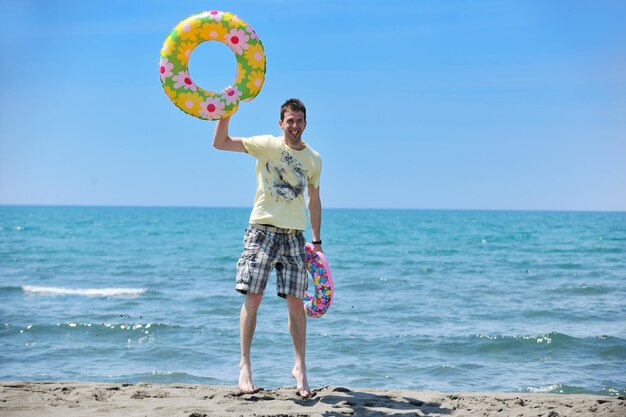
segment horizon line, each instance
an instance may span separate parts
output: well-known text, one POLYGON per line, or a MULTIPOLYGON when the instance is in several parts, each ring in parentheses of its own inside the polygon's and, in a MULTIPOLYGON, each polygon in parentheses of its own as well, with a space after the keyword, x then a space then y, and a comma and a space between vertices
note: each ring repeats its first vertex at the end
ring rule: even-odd
MULTIPOLYGON (((512 212, 579 213, 626 213, 626 210, 596 209, 591 210, 581 209, 535 209, 513 208, 430 208, 408 207, 324 207, 323 210, 378 210, 401 211, 439 211, 462 212, 512 212)), ((253 206, 230 206, 226 205, 222 206, 182 205, 147 205, 125 204, 55 204, 39 203, 35 204, 9 203, 0 203, 0 207, 34 207, 42 208, 46 207, 55 208, 118 208, 173 209, 242 209, 251 210, 253 206)))

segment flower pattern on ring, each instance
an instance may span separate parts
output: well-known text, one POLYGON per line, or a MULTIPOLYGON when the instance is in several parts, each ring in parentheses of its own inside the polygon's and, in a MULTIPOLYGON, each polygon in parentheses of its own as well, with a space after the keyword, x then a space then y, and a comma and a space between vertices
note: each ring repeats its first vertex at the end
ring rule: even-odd
POLYGON ((164 85, 164 89, 168 97, 173 101, 175 101, 176 98, 178 93, 177 94, 177 90, 173 89, 166 85, 165 87, 164 85))
POLYGON ((252 71, 249 76, 246 86, 252 95, 257 95, 260 90, 263 84, 264 80, 264 73, 261 71, 252 71))
POLYGON ((200 105, 200 115, 205 118, 213 120, 225 115, 224 106, 225 108, 225 102, 221 101, 219 97, 210 97, 203 101, 200 105))
POLYGON ((176 89, 180 89, 181 87, 187 90, 196 91, 197 87, 193 82, 190 77, 187 71, 181 71, 177 74, 172 77, 175 82, 174 87, 176 89))
POLYGON ((190 114, 199 115, 200 106, 203 98, 196 93, 190 92, 184 92, 180 93, 176 99, 176 104, 190 114))
POLYGON ((237 68, 237 76, 235 80, 235 84, 240 84, 246 77, 247 72, 246 71, 244 67, 243 67, 241 63, 238 63, 237 68))
POLYGON ((249 45, 249 48, 245 51, 244 55, 248 61, 248 62, 253 69, 260 69, 265 67, 265 57, 262 46, 259 44, 249 45))
POLYGON ((196 41, 198 34, 199 28, 201 21, 194 19, 186 19, 180 27, 178 34, 181 39, 187 41, 196 41))
POLYGON ((174 49, 174 42, 172 39, 171 34, 166 40, 163 45, 161 51, 161 56, 167 56, 171 54, 171 53, 174 49))
POLYGON ((230 26, 233 27, 241 27, 245 26, 245 22, 242 21, 238 16, 230 14, 230 15, 225 16, 225 20, 228 21, 230 26))
POLYGON ((208 16, 209 18, 218 22, 222 21, 224 14, 225 13, 213 10, 208 12, 208 16))
POLYGON ((222 97, 226 102, 227 105, 233 104, 237 104, 239 101, 239 97, 241 97, 243 93, 239 90, 237 86, 232 86, 227 89, 226 89, 222 95, 222 97))
POLYGON ((225 36, 228 30, 220 23, 215 23, 207 22, 202 25, 199 33, 201 38, 205 40, 212 40, 221 41, 225 40, 225 36))
POLYGON ((246 27, 246 33, 247 31, 250 35, 251 39, 258 40, 259 38, 256 32, 249 26, 246 27))
POLYGON ((248 42, 250 38, 243 29, 231 29, 231 31, 225 35, 226 42, 237 55, 242 55, 244 50, 247 50, 249 46, 248 42))
POLYGON ((185 65, 185 67, 188 63, 189 56, 190 56, 193 50, 196 45, 196 43, 192 42, 183 42, 179 45, 178 50, 178 52, 177 57, 181 64, 185 65))
POLYGON ((162 82, 167 78, 172 76, 173 74, 171 70, 173 69, 173 64, 169 62, 168 58, 161 58, 160 62, 159 63, 159 68, 161 80, 162 82))

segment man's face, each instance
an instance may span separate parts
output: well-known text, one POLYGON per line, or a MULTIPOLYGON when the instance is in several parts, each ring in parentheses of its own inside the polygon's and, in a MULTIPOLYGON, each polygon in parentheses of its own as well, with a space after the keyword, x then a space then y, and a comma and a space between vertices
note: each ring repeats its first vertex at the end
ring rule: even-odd
POLYGON ((294 111, 287 109, 284 114, 284 119, 279 121, 279 127, 283 130, 285 137, 290 141, 297 141, 301 140, 302 134, 306 127, 306 122, 304 113, 301 111, 294 111))

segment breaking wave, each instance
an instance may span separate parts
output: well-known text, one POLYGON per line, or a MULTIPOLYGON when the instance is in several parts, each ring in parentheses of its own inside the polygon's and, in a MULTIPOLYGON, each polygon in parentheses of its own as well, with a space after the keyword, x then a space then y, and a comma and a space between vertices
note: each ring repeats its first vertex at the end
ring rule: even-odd
POLYGON ((137 297, 147 292, 148 290, 144 288, 90 288, 80 289, 57 287, 50 287, 26 285, 22 285, 22 290, 27 293, 42 295, 70 295, 94 297, 116 297, 120 296, 131 297, 137 297))

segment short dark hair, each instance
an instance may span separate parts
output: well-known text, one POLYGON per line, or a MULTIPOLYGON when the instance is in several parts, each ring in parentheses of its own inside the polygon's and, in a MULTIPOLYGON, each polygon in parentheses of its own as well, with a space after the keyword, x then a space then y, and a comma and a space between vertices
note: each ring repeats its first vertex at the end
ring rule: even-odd
POLYGON ((300 111, 304 113, 304 117, 306 121, 306 108, 304 104, 301 100, 295 98, 291 98, 286 100, 281 107, 280 112, 280 121, 284 120, 284 115, 287 110, 294 111, 300 111))

